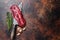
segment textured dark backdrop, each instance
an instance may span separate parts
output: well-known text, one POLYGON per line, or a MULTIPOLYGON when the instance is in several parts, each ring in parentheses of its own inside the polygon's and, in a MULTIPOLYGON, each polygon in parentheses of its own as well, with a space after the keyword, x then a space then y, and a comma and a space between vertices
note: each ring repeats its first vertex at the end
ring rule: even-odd
MULTIPOLYGON (((24 18, 25 18, 27 23, 26 27, 27 27, 26 31, 25 31, 20 35, 22 36, 17 37, 17 40, 60 40, 60 1, 58 0, 22 0, 23 4, 23 12, 24 18)), ((6 12, 9 11, 9 5, 13 4, 14 3, 19 4, 18 1, 21 2, 21 0, 0 0, 0 40, 10 40, 6 33, 7 28, 6 21, 6 12)))

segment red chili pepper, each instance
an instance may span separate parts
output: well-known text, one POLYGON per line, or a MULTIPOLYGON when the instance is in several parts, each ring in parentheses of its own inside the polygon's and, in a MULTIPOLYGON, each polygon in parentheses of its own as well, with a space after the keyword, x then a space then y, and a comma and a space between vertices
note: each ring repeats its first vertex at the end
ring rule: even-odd
POLYGON ((22 14, 22 12, 17 5, 12 5, 10 8, 12 12, 13 18, 15 18, 18 23, 18 24, 21 28, 25 27, 26 23, 26 22, 22 14))

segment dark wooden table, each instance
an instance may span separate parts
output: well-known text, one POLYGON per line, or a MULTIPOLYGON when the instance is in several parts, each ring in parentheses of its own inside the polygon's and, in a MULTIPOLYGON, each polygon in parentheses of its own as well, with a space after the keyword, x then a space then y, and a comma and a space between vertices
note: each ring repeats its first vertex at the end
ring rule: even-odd
MULTIPOLYGON (((26 27, 27 27, 26 31, 25 31, 20 35, 22 36, 17 37, 17 40, 60 40, 60 1, 58 0, 54 1, 56 0, 22 0, 22 3, 23 1, 23 13, 25 20, 26 18, 26 24, 27 22, 26 27)), ((5 17, 6 19, 6 14, 3 14, 7 12, 8 11, 3 8, 5 7, 1 7, 0 8, 0 40, 9 40, 11 39, 7 36, 6 31, 7 29, 6 22, 5 19, 6 21, 5 17)), ((3 3, 0 2, 1 3, 1 4, 0 4, 0 7, 1 5, 2 4, 3 5, 5 4, 3 3)), ((21 1, 21 0, 18 0, 20 1, 21 1)), ((5 5, 6 7, 6 4, 5 5)))

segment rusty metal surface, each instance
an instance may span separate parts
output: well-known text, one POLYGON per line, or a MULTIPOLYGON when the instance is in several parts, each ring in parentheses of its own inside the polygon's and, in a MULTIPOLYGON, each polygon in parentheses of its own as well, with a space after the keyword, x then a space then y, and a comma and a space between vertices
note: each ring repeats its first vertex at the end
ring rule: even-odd
MULTIPOLYGON (((23 1, 23 12, 24 18, 25 18, 27 23, 26 27, 27 27, 26 31, 25 31, 20 35, 22 36, 17 37, 17 39, 15 40, 60 40, 60 13, 59 15, 60 11, 59 12, 60 8, 60 1, 58 0, 54 1, 56 0, 22 0, 22 3, 23 1)), ((6 31, 7 30, 6 21, 5 22, 6 18, 6 13, 8 9, 6 9, 6 8, 8 1, 1 0, 3 1, 0 0, 0 40, 9 40, 11 39, 7 36, 6 31)), ((20 1, 21 1, 21 0, 18 0, 20 1)))

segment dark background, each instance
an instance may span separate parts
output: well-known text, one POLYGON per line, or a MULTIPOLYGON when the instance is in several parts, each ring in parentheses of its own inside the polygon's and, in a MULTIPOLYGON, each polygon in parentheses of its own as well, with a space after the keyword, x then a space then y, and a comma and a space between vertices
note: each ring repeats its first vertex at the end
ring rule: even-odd
POLYGON ((59 0, 0 0, 0 40, 9 40, 11 39, 7 36, 6 29, 7 31, 6 17, 6 12, 11 11, 9 10, 9 6, 11 6, 13 4, 18 4, 22 1, 23 3, 23 13, 25 20, 26 18, 26 24, 27 22, 26 27, 27 27, 26 31, 25 31, 20 35, 22 36, 17 37, 17 40, 60 40, 60 1, 59 0))

